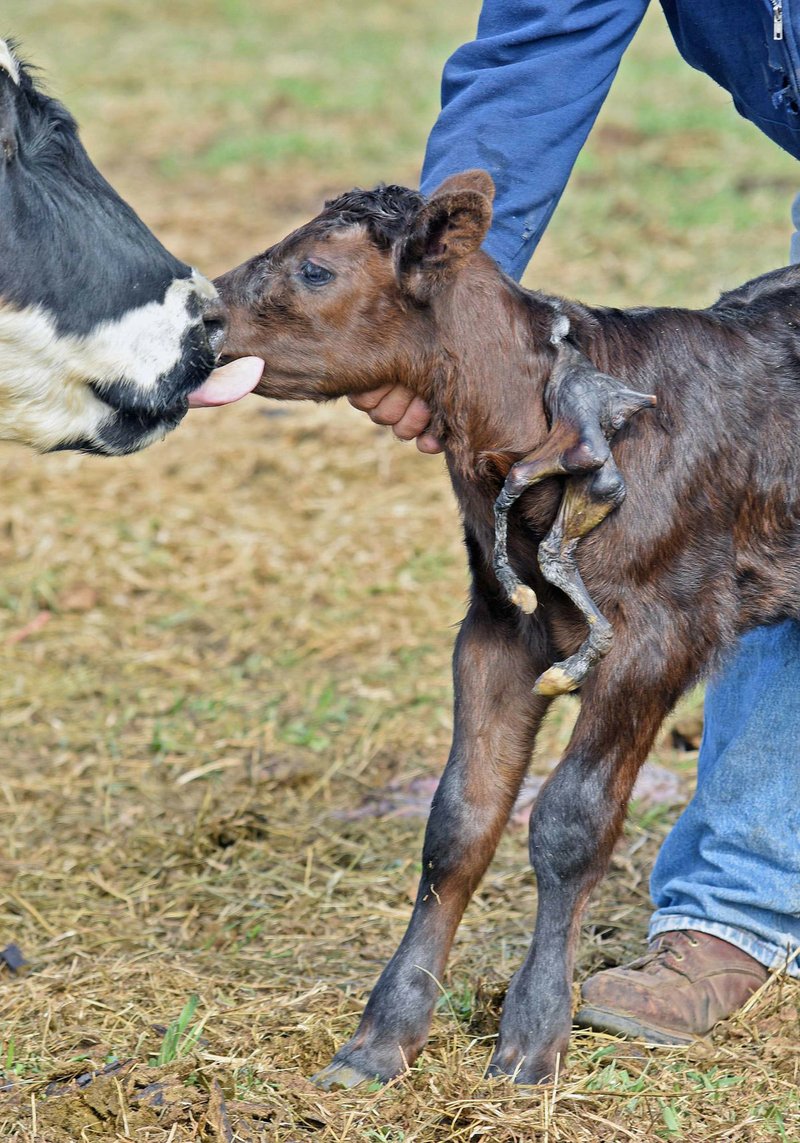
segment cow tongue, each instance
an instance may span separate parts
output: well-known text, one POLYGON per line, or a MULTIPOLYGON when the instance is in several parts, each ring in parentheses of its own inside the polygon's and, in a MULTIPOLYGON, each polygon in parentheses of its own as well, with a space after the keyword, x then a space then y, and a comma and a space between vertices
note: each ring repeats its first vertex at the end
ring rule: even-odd
POLYGON ((229 404, 239 400, 252 391, 260 379, 264 368, 264 363, 259 357, 244 357, 235 360, 213 371, 202 386, 188 394, 189 408, 215 407, 229 404))

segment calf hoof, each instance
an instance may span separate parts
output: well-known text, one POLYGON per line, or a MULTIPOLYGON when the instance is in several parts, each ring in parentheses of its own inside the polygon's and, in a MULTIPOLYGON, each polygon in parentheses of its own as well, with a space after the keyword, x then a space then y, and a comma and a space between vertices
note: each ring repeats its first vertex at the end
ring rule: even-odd
POLYGON ((341 1088, 352 1088, 365 1083, 385 1083, 407 1070, 407 1065, 401 1051, 394 1045, 385 1046, 381 1043, 366 1044, 357 1036, 357 1042, 346 1044, 334 1057, 330 1064, 311 1078, 311 1082, 324 1089, 341 1088))
POLYGON ((347 1063, 339 1063, 335 1060, 311 1078, 312 1083, 325 1090, 332 1090, 338 1088, 350 1089, 365 1083, 386 1082, 377 1074, 370 1075, 347 1063))
POLYGON ((539 1085, 553 1082, 559 1069, 558 1055, 554 1056, 550 1053, 540 1053, 529 1057, 521 1054, 504 1052, 500 1054, 496 1052, 487 1070, 487 1075, 492 1078, 511 1078, 516 1085, 539 1085))

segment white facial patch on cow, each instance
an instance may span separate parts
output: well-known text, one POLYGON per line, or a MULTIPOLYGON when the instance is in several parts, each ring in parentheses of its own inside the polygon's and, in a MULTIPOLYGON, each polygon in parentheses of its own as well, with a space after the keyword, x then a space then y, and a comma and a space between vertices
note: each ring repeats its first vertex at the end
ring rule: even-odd
POLYGON ((175 280, 168 289, 163 302, 151 302, 127 312, 118 319, 101 324, 90 334, 76 340, 76 348, 86 376, 97 380, 124 381, 142 391, 154 390, 160 377, 180 364, 182 356, 182 343, 188 328, 197 322, 199 316, 190 312, 189 301, 198 296, 198 287, 207 280, 195 273, 192 278, 175 280))
POLYGON ((19 71, 17 62, 6 41, 0 39, 0 69, 5 70, 15 84, 19 85, 19 71))
MULTIPOLYGON (((102 382, 130 385, 131 391, 156 395, 159 378, 181 365, 185 333, 200 320, 196 310, 196 296, 215 298, 214 287, 197 272, 190 278, 173 280, 162 302, 151 302, 128 311, 118 319, 101 323, 86 336, 60 335, 51 317, 39 306, 19 309, 0 303, 0 439, 19 441, 43 452, 74 439, 98 443, 99 428, 113 419, 113 409, 102 401, 88 385, 93 382, 102 394, 102 382)), ((165 431, 152 433, 141 445, 165 435, 165 431)))

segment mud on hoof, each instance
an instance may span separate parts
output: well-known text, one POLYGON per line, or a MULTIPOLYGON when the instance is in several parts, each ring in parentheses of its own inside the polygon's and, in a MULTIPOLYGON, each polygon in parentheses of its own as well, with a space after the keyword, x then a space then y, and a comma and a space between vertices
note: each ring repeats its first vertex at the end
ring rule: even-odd
POLYGON ((555 1061, 548 1055, 542 1055, 535 1057, 529 1062, 526 1056, 517 1056, 513 1057, 506 1055, 499 1057, 495 1054, 490 1063, 486 1073, 488 1078, 508 1078, 518 1085, 536 1085, 552 1083, 559 1068, 558 1056, 555 1061))
POLYGON ((364 1084, 377 1082, 382 1083, 387 1082, 388 1077, 382 1077, 377 1074, 369 1074, 350 1064, 343 1062, 338 1063, 334 1060, 319 1072, 311 1077, 311 1082, 316 1086, 325 1090, 332 1090, 338 1088, 352 1088, 364 1084))
POLYGON ((343 1047, 334 1057, 332 1062, 311 1078, 311 1082, 321 1088, 328 1090, 335 1088, 353 1088, 362 1084, 387 1083, 396 1076, 405 1072, 407 1068, 402 1052, 393 1045, 368 1045, 363 1042, 354 1044, 351 1042, 343 1047))

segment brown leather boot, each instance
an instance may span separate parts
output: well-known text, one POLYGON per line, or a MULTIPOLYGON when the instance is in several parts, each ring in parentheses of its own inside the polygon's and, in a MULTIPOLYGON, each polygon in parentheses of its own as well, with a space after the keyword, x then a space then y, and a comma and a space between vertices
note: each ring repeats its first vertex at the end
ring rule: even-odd
POLYGON ((626 965, 599 972, 585 981, 581 989, 582 1004, 575 1018, 576 1025, 658 1044, 690 1044, 695 1037, 705 1034, 719 1021, 732 1015, 767 980, 767 968, 735 946, 714 936, 693 930, 676 930, 660 934, 651 943, 645 956, 626 965))

